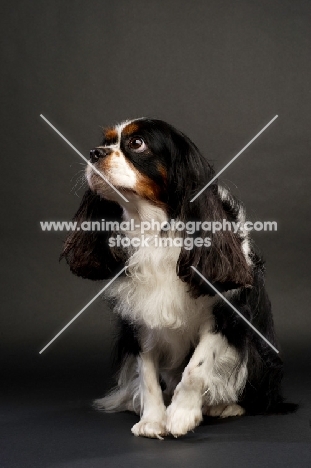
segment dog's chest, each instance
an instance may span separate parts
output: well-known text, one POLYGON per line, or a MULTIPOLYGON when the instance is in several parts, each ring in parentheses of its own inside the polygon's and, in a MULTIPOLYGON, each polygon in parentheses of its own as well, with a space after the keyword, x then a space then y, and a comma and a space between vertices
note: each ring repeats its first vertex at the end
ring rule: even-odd
POLYGON ((150 246, 139 248, 130 258, 128 262, 127 277, 121 279, 113 285, 109 293, 116 301, 116 311, 124 317, 135 323, 142 324, 152 329, 157 328, 177 328, 184 327, 200 313, 200 299, 192 299, 187 291, 187 285, 179 279, 176 273, 176 266, 180 251, 178 247, 165 248, 161 247, 150 246))

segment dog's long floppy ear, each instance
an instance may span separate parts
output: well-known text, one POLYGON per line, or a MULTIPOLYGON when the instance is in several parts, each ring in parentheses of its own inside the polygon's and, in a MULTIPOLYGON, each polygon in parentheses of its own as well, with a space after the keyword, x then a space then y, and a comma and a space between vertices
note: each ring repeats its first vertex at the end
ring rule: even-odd
MULTIPOLYGON (((252 272, 251 268, 247 262, 242 249, 242 237, 230 230, 219 230, 214 233, 205 230, 201 227, 189 236, 186 232, 183 237, 191 237, 193 241, 193 248, 189 250, 182 248, 178 262, 178 274, 181 279, 190 284, 190 290, 196 297, 203 294, 207 294, 214 295, 214 292, 207 284, 190 266, 193 266, 211 283, 221 292, 240 287, 249 287, 252 283, 252 272), (200 239, 209 239, 210 246, 203 245, 198 248, 195 243, 200 239)), ((187 220, 204 222, 205 221, 223 223, 223 220, 237 222, 237 218, 233 216, 234 210, 232 205, 223 203, 218 194, 218 188, 216 184, 206 188, 206 193, 202 194, 192 204, 186 204, 184 211, 184 223, 187 220)))
POLYGON ((89 189, 85 193, 83 197, 79 208, 73 219, 77 224, 77 229, 69 234, 65 241, 63 251, 60 258, 65 257, 69 265, 72 272, 78 276, 93 280, 98 280, 110 278, 120 270, 124 264, 124 258, 118 256, 119 253, 110 248, 108 243, 109 239, 113 234, 113 230, 104 231, 92 230, 86 230, 92 227, 92 223, 96 221, 101 224, 102 220, 121 222, 122 208, 117 203, 103 199, 89 189), (84 222, 85 230, 81 228, 84 222))
POLYGON ((172 151, 176 153, 172 158, 171 184, 177 188, 172 195, 173 199, 171 203, 174 208, 171 216, 186 223, 192 221, 201 223, 201 227, 191 234, 183 230, 183 238, 193 238, 193 248, 187 248, 183 245, 177 264, 177 273, 181 280, 189 284, 190 291, 194 297, 206 294, 215 295, 213 291, 206 283, 190 266, 193 266, 211 283, 220 291, 224 291, 242 286, 246 287, 252 285, 252 271, 246 260, 242 248, 242 239, 231 230, 222 230, 212 233, 201 228, 204 221, 215 222, 232 221, 236 222, 239 212, 239 207, 233 199, 229 197, 225 203, 219 195, 217 181, 212 184, 191 203, 191 199, 215 176, 212 168, 200 153, 196 146, 186 136, 182 135, 183 141, 174 146, 172 151), (196 246, 194 242, 209 237, 211 241, 211 246, 196 246))

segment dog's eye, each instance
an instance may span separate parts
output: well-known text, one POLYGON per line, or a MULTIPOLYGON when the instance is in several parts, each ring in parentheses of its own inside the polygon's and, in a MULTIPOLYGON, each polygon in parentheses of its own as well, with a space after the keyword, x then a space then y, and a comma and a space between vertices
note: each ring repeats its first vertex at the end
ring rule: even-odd
POLYGON ((145 150, 147 147, 144 141, 141 137, 135 137, 131 138, 128 144, 129 148, 137 152, 141 152, 145 150))

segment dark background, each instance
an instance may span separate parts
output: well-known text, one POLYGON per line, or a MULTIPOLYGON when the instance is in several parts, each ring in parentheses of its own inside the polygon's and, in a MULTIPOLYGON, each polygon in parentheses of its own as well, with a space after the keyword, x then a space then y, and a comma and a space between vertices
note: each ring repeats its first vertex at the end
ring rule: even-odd
POLYGON ((247 418, 223 423, 211 422, 180 441, 165 441, 160 447, 167 464, 181 463, 175 451, 189 464, 204 450, 218 466, 239 466, 243 459, 244 465, 305 466, 309 448, 310 372, 310 198, 308 190, 310 171, 311 64, 310 59, 311 4, 306 0, 179 1, 175 0, 65 1, 19 1, 1 1, 2 60, 1 107, 1 282, 2 288, 0 345, 4 395, 3 426, 5 435, 4 466, 76 466, 149 465, 159 442, 132 438, 129 431, 136 418, 132 415, 99 416, 87 405, 92 398, 101 396, 111 384, 110 351, 114 327, 112 315, 100 298, 40 356, 39 351, 104 285, 73 277, 65 263, 57 262, 65 233, 41 233, 39 220, 71 220, 85 188, 81 186, 84 162, 39 116, 42 112, 85 156, 101 139, 101 127, 124 120, 143 116, 164 119, 186 133, 219 170, 277 113, 279 118, 221 175, 221 181, 246 204, 249 220, 278 220, 278 232, 259 233, 254 236, 267 261, 267 285, 273 305, 276 326, 285 363, 285 392, 289 399, 302 403, 297 415, 265 419, 247 418))

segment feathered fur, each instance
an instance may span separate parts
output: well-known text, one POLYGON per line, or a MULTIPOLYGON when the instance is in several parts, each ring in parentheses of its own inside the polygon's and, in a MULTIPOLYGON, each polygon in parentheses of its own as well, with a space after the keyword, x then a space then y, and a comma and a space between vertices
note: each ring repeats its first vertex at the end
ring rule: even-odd
POLYGON ((265 288, 263 262, 255 252, 246 231, 222 230, 210 235, 211 247, 184 248, 183 240, 190 237, 193 241, 207 236, 201 225, 191 234, 151 229, 144 234, 149 245, 118 247, 110 240, 118 236, 143 239, 140 229, 145 221, 165 222, 173 219, 185 222, 221 221, 244 222, 245 214, 242 204, 215 181, 191 204, 192 197, 214 177, 214 170, 187 136, 163 121, 146 119, 136 119, 106 130, 102 144, 91 151, 91 159, 98 170, 128 199, 128 204, 91 168, 87 168, 88 189, 74 218, 80 226, 84 220, 110 219, 120 222, 134 220, 135 231, 85 232, 81 229, 70 234, 66 240, 63 253, 73 273, 93 280, 112 278, 123 266, 127 267, 125 275, 114 282, 106 292, 119 318, 119 331, 117 359, 119 369, 117 386, 110 394, 96 402, 96 406, 107 411, 134 411, 142 416, 132 429, 133 434, 160 438, 169 433, 179 437, 200 423, 204 414, 224 417, 252 413, 263 413, 295 409, 284 404, 281 393, 282 363, 280 358, 196 273, 190 266, 195 267, 276 347, 276 341, 270 303, 265 288), (174 240, 177 236, 181 243, 170 247, 158 247, 157 238, 174 240))

